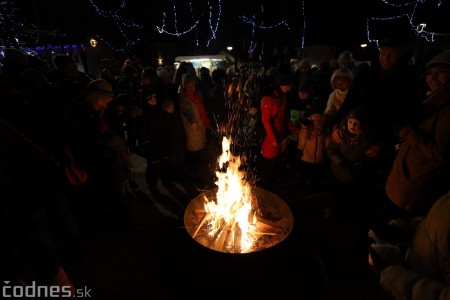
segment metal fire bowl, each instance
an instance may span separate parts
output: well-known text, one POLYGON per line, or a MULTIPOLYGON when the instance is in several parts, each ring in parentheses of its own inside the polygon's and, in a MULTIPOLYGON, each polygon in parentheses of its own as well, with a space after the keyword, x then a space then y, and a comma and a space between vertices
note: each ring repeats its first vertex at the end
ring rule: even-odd
MULTIPOLYGON (((260 251, 274 246, 283 241, 289 235, 293 228, 294 218, 291 210, 287 204, 279 197, 271 192, 261 188, 253 187, 252 190, 253 195, 257 198, 258 208, 256 215, 257 217, 258 231, 268 232, 270 234, 259 234, 251 250, 245 253, 260 251)), ((188 205, 184 213, 184 224, 189 235, 193 237, 205 214, 204 211, 205 196, 210 201, 216 201, 217 187, 206 191, 195 197, 188 205)), ((193 239, 205 247, 221 252, 242 254, 242 252, 237 252, 227 249, 218 249, 210 246, 214 241, 212 237, 208 235, 208 228, 207 224, 203 224, 193 239)))

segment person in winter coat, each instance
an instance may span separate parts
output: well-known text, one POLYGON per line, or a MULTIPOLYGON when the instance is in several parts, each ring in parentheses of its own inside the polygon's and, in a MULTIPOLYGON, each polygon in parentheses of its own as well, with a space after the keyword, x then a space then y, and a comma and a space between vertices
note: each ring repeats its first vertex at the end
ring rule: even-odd
POLYGON ((368 109, 364 106, 358 106, 350 111, 350 112, 341 124, 342 137, 343 142, 339 144, 332 142, 329 143, 326 149, 328 157, 330 161, 330 168, 336 180, 336 189, 334 203, 330 203, 327 207, 325 212, 327 217, 336 213, 351 213, 348 215, 355 215, 355 213, 360 213, 367 208, 369 204, 369 200, 367 195, 371 195, 370 188, 373 183, 372 177, 377 160, 373 157, 369 157, 366 152, 376 141, 374 129, 369 122, 369 114, 368 109))
POLYGON ((354 108, 361 105, 366 106, 369 110, 372 125, 376 130, 379 142, 368 150, 367 155, 378 156, 383 152, 378 168, 380 172, 387 176, 395 156, 395 146, 398 142, 398 138, 393 134, 393 126, 395 121, 414 105, 414 100, 417 96, 420 88, 420 78, 408 65, 413 53, 406 46, 407 42, 403 36, 393 35, 381 41, 378 56, 373 58, 369 65, 364 64, 362 70, 359 66, 348 92, 348 93, 337 114, 336 122, 337 126, 333 126, 332 138, 334 142, 341 143, 339 122, 354 108))
POLYGON ((286 112, 286 99, 284 94, 280 87, 276 82, 276 80, 267 78, 268 92, 261 100, 261 118, 266 134, 262 142, 261 148, 261 152, 263 159, 262 164, 263 172, 261 182, 263 186, 268 187, 276 177, 282 175, 282 155, 287 149, 288 138, 291 133, 298 135, 299 130, 292 122, 286 112))
MULTIPOLYGON (((450 299, 450 217, 450 191, 441 196, 433 205, 426 216, 421 218, 392 220, 389 224, 392 228, 390 232, 398 231, 403 238, 396 240, 388 240, 389 243, 397 244, 401 240, 407 241, 411 244, 407 249, 404 261, 394 265, 388 257, 379 256, 375 257, 370 253, 376 274, 380 276, 380 283, 384 290, 395 299, 428 300, 439 300, 450 299)), ((387 234, 378 236, 384 239, 387 234)))
POLYGON ((187 73, 182 75, 182 80, 178 95, 181 117, 186 135, 186 162, 193 174, 204 174, 201 170, 203 166, 205 166, 208 159, 206 156, 206 147, 208 140, 208 131, 211 130, 211 122, 208 116, 208 113, 204 105, 202 92, 197 87, 197 77, 189 73, 187 73))
POLYGON ((329 95, 325 110, 321 119, 319 126, 319 128, 323 134, 327 135, 331 135, 332 124, 334 123, 337 113, 340 108, 346 97, 354 76, 353 72, 350 69, 340 68, 333 72, 331 78, 330 83, 333 90, 329 95))
POLYGON ((298 149, 301 153, 301 174, 303 178, 308 185, 312 184, 312 181, 317 178, 319 174, 323 171, 325 165, 326 147, 325 137, 319 129, 319 124, 322 117, 323 109, 322 105, 319 103, 314 103, 310 111, 311 116, 308 119, 308 123, 301 124, 298 141, 298 149))
POLYGON ((450 72, 450 49, 436 56, 427 64, 425 74, 427 83, 430 89, 428 98, 416 107, 407 120, 399 120, 398 135, 404 141, 400 144, 399 149, 386 183, 386 193, 390 200, 398 207, 414 215, 425 215, 433 204, 445 191, 450 185, 450 72))

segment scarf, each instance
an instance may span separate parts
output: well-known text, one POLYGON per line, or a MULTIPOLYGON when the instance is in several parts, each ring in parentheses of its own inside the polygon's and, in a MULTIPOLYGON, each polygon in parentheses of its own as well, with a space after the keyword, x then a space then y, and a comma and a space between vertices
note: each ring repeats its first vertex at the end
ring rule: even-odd
POLYGON ((195 94, 187 95, 186 95, 188 99, 194 103, 197 107, 199 112, 200 118, 203 124, 206 129, 211 129, 211 123, 207 114, 207 112, 204 105, 199 96, 197 93, 193 93, 195 94))

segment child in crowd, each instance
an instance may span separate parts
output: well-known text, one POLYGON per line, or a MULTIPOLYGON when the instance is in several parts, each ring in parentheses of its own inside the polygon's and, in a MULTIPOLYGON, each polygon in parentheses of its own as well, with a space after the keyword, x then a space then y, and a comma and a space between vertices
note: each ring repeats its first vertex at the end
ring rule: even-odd
POLYGON ((327 104, 321 120, 319 125, 319 129, 323 134, 327 135, 331 135, 331 130, 336 118, 337 112, 341 106, 345 99, 349 88, 353 80, 354 74, 350 69, 340 68, 333 72, 331 79, 331 85, 333 89, 328 98, 327 104))
POLYGON ((310 117, 306 121, 301 124, 298 140, 298 149, 301 155, 301 161, 300 170, 302 178, 307 185, 309 186, 323 174, 325 169, 325 137, 319 129, 319 124, 322 117, 323 109, 321 103, 314 103, 310 111, 310 117))
POLYGON ((315 96, 313 83, 310 81, 304 81, 299 85, 298 94, 298 101, 295 103, 289 105, 289 112, 290 118, 292 122, 295 126, 300 127, 300 122, 307 120, 310 115, 309 111, 312 107, 314 100, 315 96))
MULTIPOLYGON (((302 123, 309 123, 308 119, 310 116, 310 110, 314 101, 315 97, 314 88, 314 84, 311 80, 307 80, 300 83, 298 90, 298 95, 292 99, 293 98, 288 98, 288 111, 289 117, 292 123, 298 128, 300 128, 302 123)), ((294 141, 288 144, 287 161, 288 165, 294 168, 298 168, 298 166, 300 159, 297 146, 298 142, 298 135, 291 134, 289 137, 289 141, 294 141)))
POLYGON ((341 124, 341 129, 343 133, 343 142, 339 144, 332 142, 328 144, 326 149, 328 157, 330 161, 330 168, 336 180, 336 190, 334 202, 329 204, 325 211, 325 217, 332 218, 340 209, 342 213, 353 215, 361 215, 362 211, 367 211, 368 206, 371 204, 369 198, 373 193, 370 189, 374 181, 372 177, 377 160, 373 157, 369 157, 365 154, 367 150, 375 144, 374 132, 369 123, 369 114, 367 108, 363 106, 359 106, 350 111, 350 112, 341 124))

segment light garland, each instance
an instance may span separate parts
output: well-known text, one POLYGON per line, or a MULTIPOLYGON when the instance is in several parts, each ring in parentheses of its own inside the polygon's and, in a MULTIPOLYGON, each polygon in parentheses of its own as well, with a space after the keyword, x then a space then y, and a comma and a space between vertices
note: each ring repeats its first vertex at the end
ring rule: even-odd
MULTIPOLYGON (((386 0, 379 0, 384 4, 391 7, 398 8, 406 8, 410 11, 402 14, 385 17, 370 17, 366 19, 366 33, 368 42, 374 43, 379 49, 379 42, 377 38, 372 37, 371 30, 371 24, 379 22, 385 23, 387 21, 397 20, 398 19, 405 18, 409 24, 410 28, 414 35, 431 43, 435 42, 435 36, 440 35, 449 35, 446 33, 442 33, 430 32, 423 30, 426 25, 420 24, 414 25, 414 19, 419 5, 424 3, 428 0, 418 0, 405 3, 402 4, 392 3, 386 0)), ((436 7, 441 7, 444 1, 439 0, 436 7)))
MULTIPOLYGON (((278 23, 274 25, 267 26, 263 26, 261 21, 261 25, 256 24, 256 14, 253 14, 251 19, 245 16, 239 16, 239 17, 245 24, 250 25, 252 30, 251 33, 251 37, 249 45, 248 53, 253 55, 253 53, 256 48, 257 44, 254 40, 255 33, 255 29, 259 29, 266 30, 274 29, 281 26, 286 26, 287 30, 291 30, 287 22, 283 20, 278 23)), ((264 12, 264 8, 261 4, 261 8, 263 14, 264 12)))
MULTIPOLYGON (((126 42, 124 47, 128 47, 136 45, 139 41, 139 39, 134 40, 129 38, 124 29, 124 28, 143 29, 143 26, 139 24, 125 18, 118 14, 125 8, 125 0, 122 0, 120 4, 118 9, 114 11, 109 11, 103 10, 96 5, 93 0, 89 0, 92 5, 98 14, 102 17, 112 19, 116 24, 119 31, 126 42)), ((112 50, 119 51, 118 49, 114 47, 108 42, 104 39, 98 36, 96 36, 108 45, 112 50)), ((119 50, 120 51, 123 52, 123 50, 119 50)))
POLYGON ((221 4, 220 0, 218 0, 218 8, 217 19, 215 25, 216 26, 213 26, 212 17, 213 13, 212 15, 213 8, 209 5, 209 1, 208 3, 209 9, 209 27, 211 31, 212 35, 211 37, 206 44, 206 46, 209 46, 211 41, 216 39, 216 34, 219 27, 220 20, 221 14, 221 4))
POLYGON ((301 48, 303 49, 305 45, 306 26, 305 6, 305 2, 306 1, 302 0, 302 9, 301 13, 302 13, 303 24, 301 40, 301 48))
POLYGON ((170 32, 165 29, 166 23, 166 14, 167 13, 163 12, 163 19, 162 21, 163 23, 161 27, 157 26, 156 27, 159 33, 162 34, 166 34, 179 37, 190 32, 196 28, 199 22, 198 20, 195 20, 193 25, 189 28, 187 30, 183 31, 182 32, 178 31, 178 23, 176 11, 176 7, 174 4, 173 8, 174 18, 174 28, 175 32, 170 32))
MULTIPOLYGON (((197 47, 200 46, 198 34, 198 27, 195 27, 195 35, 196 45, 197 47)), ((193 9, 192 3, 190 0, 189 5, 189 7, 191 15, 192 21, 195 22, 194 20, 193 9)))

